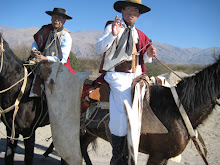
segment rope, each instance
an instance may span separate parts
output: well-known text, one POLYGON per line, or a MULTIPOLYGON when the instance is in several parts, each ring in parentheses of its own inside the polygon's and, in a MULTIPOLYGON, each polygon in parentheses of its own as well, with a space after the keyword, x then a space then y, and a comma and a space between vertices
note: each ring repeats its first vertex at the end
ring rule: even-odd
MULTIPOLYGON (((206 165, 208 165, 208 162, 206 158, 207 150, 204 142, 200 134, 199 135, 199 140, 202 144, 202 145, 204 152, 204 154, 202 151, 197 141, 197 139, 195 135, 195 131, 194 131, 190 121, 185 111, 185 110, 182 105, 178 99, 178 97, 177 93, 174 86, 173 88, 172 86, 171 91, 172 93, 177 106, 184 121, 191 138, 196 148, 206 165)), ((156 57, 155 57, 157 60, 159 62, 166 68, 172 72, 178 77, 182 80, 184 79, 176 73, 170 68, 161 61, 156 57)), ((216 101, 218 101, 217 98, 216 101)))
MULTIPOLYGON (((94 120, 94 119, 96 116, 98 112, 99 108, 97 108, 94 115, 94 111, 92 115, 94 116, 90 119, 91 118, 85 119, 89 122, 84 125, 87 126, 92 122, 98 122, 98 120, 94 120)), ((86 122, 86 121, 85 120, 85 122, 86 122)))
POLYGON ((62 33, 59 34, 59 36, 57 34, 57 30, 59 29, 55 30, 54 31, 54 37, 50 44, 44 49, 48 49, 53 43, 54 41, 55 43, 56 53, 58 56, 57 42, 56 42, 58 37, 61 35, 62 33))
MULTIPOLYGON (((0 107, 0 115, 8 112, 14 109, 15 108, 15 104, 11 106, 4 110, 0 107)), ((4 90, 0 91, 0 94, 5 92, 9 90, 19 83, 23 80, 25 79, 25 75, 23 78, 16 83, 11 86, 8 88, 4 90)), ((27 76, 27 77, 31 75, 33 71, 38 67, 36 66, 27 76)), ((5 122, 7 122, 6 120, 5 122)))
POLYGON ((200 134, 199 133, 200 138, 199 139, 202 144, 203 149, 205 154, 204 155, 197 141, 196 134, 192 126, 188 116, 186 113, 186 112, 183 106, 178 98, 179 98, 177 93, 175 87, 171 87, 171 91, 176 104, 178 108, 184 122, 186 126, 188 132, 190 136, 190 137, 194 143, 195 146, 200 155, 204 161, 206 165, 208 165, 208 161, 206 160, 206 156, 205 156, 207 152, 204 141, 203 140, 200 134))
MULTIPOLYGON (((8 88, 1 91, 0 90, 0 94, 5 92, 9 90, 18 84, 22 81, 23 81, 25 77, 24 77, 21 79, 20 80, 9 87, 8 88)), ((32 74, 35 69, 37 68, 38 64, 36 66, 27 76, 28 77, 32 74)))
MULTIPOLYGON (((11 106, 4 110, 0 107, 0 115, 8 112, 14 109, 15 105, 15 104, 11 106)), ((25 75, 23 78, 16 83, 11 86, 8 88, 4 90, 0 91, 0 94, 5 92, 9 90, 18 84, 23 80, 25 79, 25 75)), ((37 67, 37 66, 26 76, 29 77, 30 76, 37 67)))
MULTIPOLYGON (((5 92, 9 90, 18 84, 22 81, 24 80, 23 84, 17 99, 16 100, 14 104, 14 105, 11 106, 4 110, 0 107, 0 115, 3 114, 3 117, 5 121, 7 127, 12 130, 12 136, 10 137, 6 135, 5 135, 0 131, 1 134, 8 138, 12 141, 13 144, 14 140, 18 140, 20 138, 14 138, 15 136, 15 130, 14 126, 15 127, 14 123, 17 112, 18 112, 19 106, 18 106, 22 97, 26 86, 27 80, 27 79, 33 72, 38 67, 38 63, 35 68, 28 74, 26 73, 28 73, 26 67, 24 67, 25 72, 24 77, 14 84, 8 88, 4 90, 0 91, 0 94, 5 92), (11 129, 6 119, 4 114, 14 109, 15 107, 15 113, 14 111, 13 118, 12 127, 11 129)), ((34 131, 33 131, 42 114, 42 110, 41 113, 37 121, 34 126, 30 136, 25 138, 22 138, 23 140, 28 139, 32 136, 34 131)), ((47 113, 46 113, 42 120, 45 118, 47 113)), ((2 64, 3 62, 3 57, 2 59, 2 64)))
MULTIPOLYGON (((25 90, 27 82, 27 79, 33 72, 38 66, 38 63, 35 68, 28 74, 27 68, 24 65, 24 77, 17 82, 11 86, 4 90, 0 91, 0 94, 5 92, 9 90, 18 84, 22 81, 24 80, 24 81, 18 96, 14 104, 14 105, 11 106, 4 110, 0 107, 0 115, 3 114, 3 118, 7 127, 12 130, 12 132, 11 137, 8 136, 3 134, 0 130, 1 135, 2 133, 5 137, 9 138, 14 144, 14 140, 18 140, 20 138, 15 138, 15 118, 17 114, 19 107, 20 100, 21 100, 25 90), (11 129, 5 117, 5 113, 9 112, 10 111, 12 110, 15 109, 13 116, 12 127, 11 129)), ((0 48, 1 56, 1 60, 0 73, 1 73, 3 65, 3 57, 4 53, 3 52, 5 51, 3 45, 4 47, 3 42, 4 44, 2 37, 1 40, 1 50, 0 48)), ((24 140, 30 138, 33 134, 34 131, 33 131, 41 117, 43 110, 42 110, 38 119, 34 126, 30 136, 25 138, 22 139, 24 140)), ((47 113, 46 113, 41 122, 42 122, 45 117, 46 117, 47 113)), ((42 108, 40 109, 43 109, 43 105, 42 108)))
MULTIPOLYGON (((24 81, 19 94, 17 99, 16 100, 14 106, 15 104, 15 109, 13 114, 12 129, 12 133, 11 138, 12 140, 15 136, 15 118, 17 114, 19 107, 20 106, 18 106, 24 93, 26 86, 27 82, 27 78, 28 72, 26 67, 24 67, 24 74, 25 72, 24 77, 24 81)), ((13 143, 14 143, 13 139, 12 142, 13 143)))
POLYGON ((182 80, 184 79, 176 73, 170 68, 161 61, 156 57, 155 57, 158 61, 159 62, 166 68, 172 72, 178 77, 182 80))
MULTIPOLYGON (((170 71, 172 72, 178 77, 182 80, 183 78, 176 73, 170 68, 161 61, 156 57, 155 57, 158 61, 159 62, 166 68, 170 71)), ((150 38, 148 42, 140 51, 137 52, 139 53, 141 51, 150 44, 152 44, 152 40, 150 38)))
POLYGON ((100 125, 110 114, 108 114, 110 113, 106 114, 98 124, 97 129, 98 129, 100 125))
MULTIPOLYGON (((31 132, 30 136, 23 138, 20 139, 24 140, 28 139, 33 135, 34 131, 34 129, 35 129, 38 122, 39 122, 41 115, 42 117, 43 111, 43 105, 41 105, 41 112, 39 116, 39 117, 35 123, 31 132)), ((13 141, 14 140, 19 140, 19 138, 13 138, 6 135, 0 131, 0 132, 3 136, 8 138, 13 141)), ((4 119, 6 124, 8 127, 8 128, 12 130, 9 125, 6 119, 5 118, 5 114, 3 114, 4 119)), ((39 124, 43 123, 42 122, 45 118, 48 112, 47 111, 39 124)), ((0 106, 0 111, 2 111, 2 109, 0 106)), ((42 104, 43 104, 42 100, 41 103, 42 104)))

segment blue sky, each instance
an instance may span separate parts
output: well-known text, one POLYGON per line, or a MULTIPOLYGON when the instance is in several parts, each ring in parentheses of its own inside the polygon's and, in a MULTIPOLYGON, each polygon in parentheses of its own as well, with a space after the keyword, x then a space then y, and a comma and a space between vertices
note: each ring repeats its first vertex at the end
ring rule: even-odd
MULTIPOLYGON (((211 47, 220 47, 220 0, 142 0, 142 3, 150 7, 151 11, 140 16, 136 23, 136 27, 144 32, 148 37, 157 42, 165 43, 183 48, 196 47, 204 49, 211 47)), ((0 26, 6 26, 16 28, 40 27, 51 22, 51 17, 44 12, 52 9, 55 7, 61 7, 67 9, 67 14, 73 17, 73 20, 68 20, 65 24, 65 28, 71 31, 92 30, 103 30, 106 21, 114 19, 117 14, 121 18, 121 14, 117 12, 113 9, 114 0, 81 0, 79 1, 71 0, 7 0, 1 0, 1 21, 0 26)))

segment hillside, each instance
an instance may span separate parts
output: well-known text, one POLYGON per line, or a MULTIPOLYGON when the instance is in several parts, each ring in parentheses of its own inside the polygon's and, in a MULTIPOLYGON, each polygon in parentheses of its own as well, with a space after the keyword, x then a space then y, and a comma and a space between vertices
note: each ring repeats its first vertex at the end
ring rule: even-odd
MULTIPOLYGON (((179 64, 208 64, 213 62, 214 58, 213 59, 214 51, 216 55, 220 54, 220 47, 214 47, 206 49, 194 48, 196 47, 189 48, 185 48, 185 49, 173 46, 165 43, 153 42, 154 45, 157 49, 158 58, 166 63, 179 64)), ((103 31, 98 31, 92 30, 94 31, 85 31, 71 32, 72 40, 73 38, 72 50, 78 57, 91 58, 95 57, 96 53, 94 47, 95 49, 95 44, 98 37, 100 37, 103 31)), ((2 32, 4 38, 9 44, 12 47, 22 44, 27 44, 25 45, 31 46, 31 45, 33 41, 33 35, 37 32, 39 28, 35 27, 26 28, 22 29, 17 29, 9 27, 0 26, 0 32, 2 32)))

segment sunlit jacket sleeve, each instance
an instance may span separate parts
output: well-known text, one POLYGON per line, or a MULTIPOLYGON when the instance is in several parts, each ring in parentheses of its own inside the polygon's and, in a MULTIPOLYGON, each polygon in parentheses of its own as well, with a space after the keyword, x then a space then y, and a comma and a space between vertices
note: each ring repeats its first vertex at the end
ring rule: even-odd
POLYGON ((101 54, 107 51, 111 46, 113 42, 116 38, 118 36, 113 36, 112 31, 112 24, 109 24, 104 30, 103 34, 102 35, 97 41, 96 46, 96 50, 97 54, 101 54))

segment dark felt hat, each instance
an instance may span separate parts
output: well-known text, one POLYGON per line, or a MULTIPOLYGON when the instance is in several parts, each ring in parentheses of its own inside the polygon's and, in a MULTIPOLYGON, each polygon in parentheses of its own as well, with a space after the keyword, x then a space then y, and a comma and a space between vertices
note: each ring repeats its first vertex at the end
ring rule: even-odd
POLYGON ((121 9, 127 6, 134 6, 138 8, 141 14, 148 12, 152 9, 150 8, 149 7, 142 4, 141 0, 125 0, 123 1, 118 1, 114 3, 114 8, 116 11, 121 12, 121 9))
POLYGON ((54 8, 53 11, 48 11, 44 12, 51 16, 54 14, 60 15, 66 18, 67 19, 72 19, 72 17, 68 16, 66 10, 61 8, 54 8))

